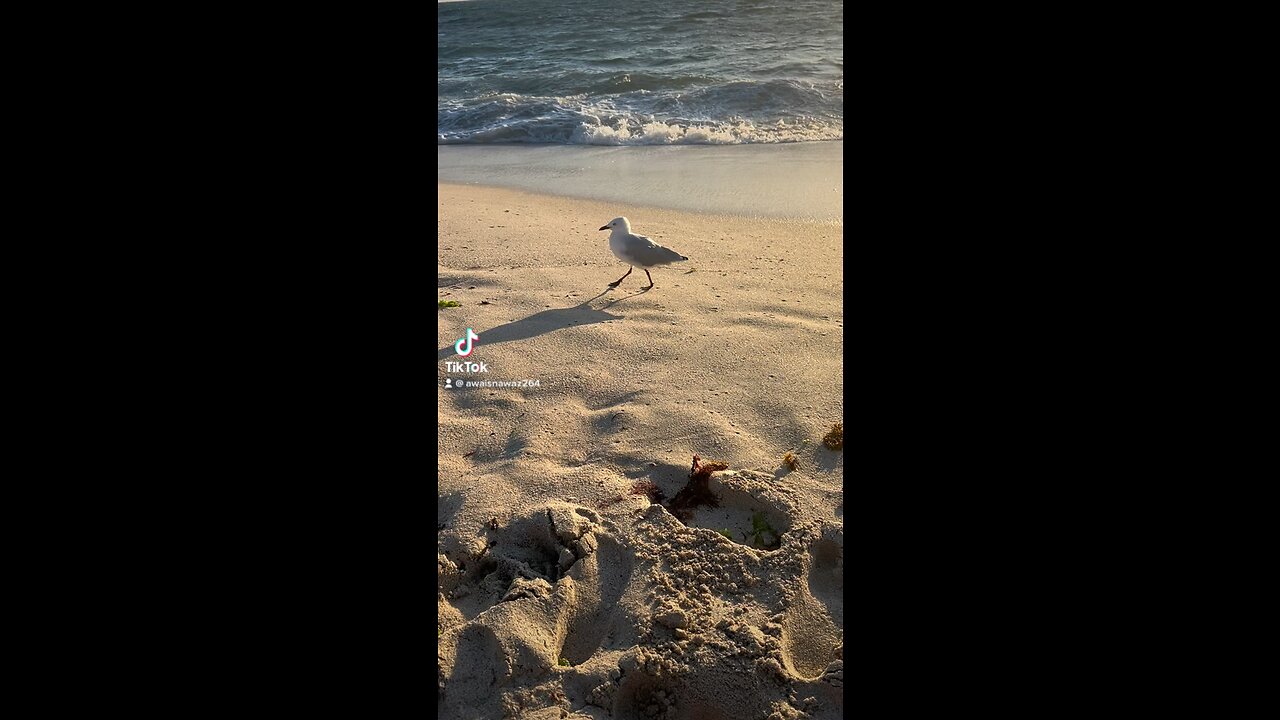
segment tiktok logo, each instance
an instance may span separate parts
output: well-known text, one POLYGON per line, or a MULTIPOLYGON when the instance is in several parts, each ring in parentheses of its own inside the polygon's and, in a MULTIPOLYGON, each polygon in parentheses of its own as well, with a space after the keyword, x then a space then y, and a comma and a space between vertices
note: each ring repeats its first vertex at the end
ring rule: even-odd
POLYGON ((474 341, 478 341, 479 336, 473 332, 472 328, 468 327, 464 338, 457 340, 455 344, 455 349, 458 356, 465 357, 470 355, 474 348, 474 341))

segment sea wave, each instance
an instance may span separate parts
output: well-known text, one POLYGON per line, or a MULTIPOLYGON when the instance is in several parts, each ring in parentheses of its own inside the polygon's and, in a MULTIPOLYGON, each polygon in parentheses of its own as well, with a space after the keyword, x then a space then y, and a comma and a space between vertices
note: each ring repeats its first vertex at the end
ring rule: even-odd
POLYGON ((844 139, 842 5, 835 0, 712 0, 692 4, 679 0, 653 0, 640 4, 599 3, 593 0, 525 0, 442 6, 438 12, 437 93, 438 143, 549 143, 614 145, 771 143, 844 139))
POLYGON ((780 121, 770 124, 756 124, 746 120, 681 124, 673 121, 662 122, 643 118, 626 117, 607 122, 594 119, 558 118, 551 120, 523 121, 519 120, 496 123, 486 127, 467 130, 446 130, 439 133, 438 144, 543 143, 594 145, 709 145, 801 142, 844 139, 842 127, 837 124, 813 120, 780 121))
POLYGON ((560 96, 492 92, 461 99, 440 99, 438 107, 438 143, 550 143, 604 145, 708 144, 774 143, 843 139, 843 84, 818 85, 788 81, 736 82, 694 87, 697 77, 671 78, 663 83, 652 77, 611 76, 604 83, 594 83, 589 92, 560 96), (662 90, 639 89, 617 90, 632 83, 662 90), (607 86, 613 93, 599 92, 607 86))

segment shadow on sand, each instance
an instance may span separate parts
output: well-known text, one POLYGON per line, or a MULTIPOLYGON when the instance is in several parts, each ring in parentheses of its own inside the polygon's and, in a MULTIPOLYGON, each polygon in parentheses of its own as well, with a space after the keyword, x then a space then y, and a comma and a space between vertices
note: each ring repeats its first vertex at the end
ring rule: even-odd
MULTIPOLYGON (((606 295, 610 289, 606 290, 574 307, 546 310, 522 319, 489 329, 477 331, 481 339, 477 342, 487 345, 527 339, 573 326, 582 326, 610 320, 619 320, 624 318, 604 311, 621 301, 643 294, 647 290, 641 290, 628 295, 612 299, 600 309, 590 307, 590 303, 606 295)), ((438 361, 456 355, 454 346, 450 345, 438 350, 438 361)))

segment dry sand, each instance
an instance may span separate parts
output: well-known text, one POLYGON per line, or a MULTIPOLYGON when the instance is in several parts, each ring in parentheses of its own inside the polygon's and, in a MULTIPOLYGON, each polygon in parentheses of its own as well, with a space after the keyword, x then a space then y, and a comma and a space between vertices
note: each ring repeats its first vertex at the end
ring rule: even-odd
POLYGON ((439 184, 438 295, 463 305, 438 311, 438 380, 538 380, 540 387, 442 389, 438 407, 439 716, 443 718, 590 718, 708 720, 841 717, 843 706, 843 452, 822 447, 822 437, 842 416, 842 224, 708 215, 469 186, 439 184), (628 268, 611 255, 601 225, 623 214, 635 230, 690 257, 688 262, 653 270, 653 290, 639 267, 615 290, 606 287, 628 268), (687 483, 694 454, 729 465, 709 482, 720 507, 698 507, 687 525, 633 487, 647 479, 669 502, 687 483), (486 363, 488 373, 447 372, 445 364, 469 326, 481 337, 467 361, 486 363), (752 546, 753 520, 781 535, 778 549, 752 546), (796 453, 800 469, 791 472, 781 461, 787 450, 796 453))

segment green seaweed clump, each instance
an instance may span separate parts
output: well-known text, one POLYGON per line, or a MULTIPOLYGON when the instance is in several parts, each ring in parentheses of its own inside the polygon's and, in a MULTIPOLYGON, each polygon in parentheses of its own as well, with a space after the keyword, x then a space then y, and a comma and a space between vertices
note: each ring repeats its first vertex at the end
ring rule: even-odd
POLYGON ((457 301, 451 300, 438 299, 438 309, 442 309, 450 307, 460 307, 461 303, 457 301))
POLYGON ((753 546, 764 548, 776 548, 780 543, 780 537, 777 531, 768 522, 762 511, 758 511, 752 514, 752 531, 750 536, 753 546), (765 538, 766 534, 772 536, 772 541, 766 543, 765 538))

